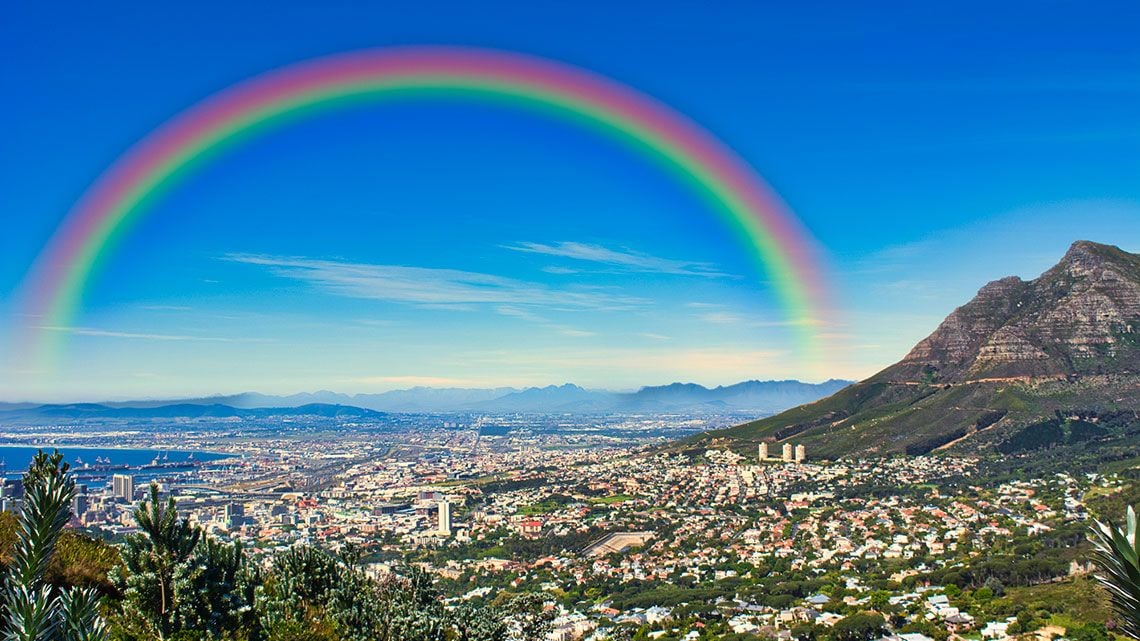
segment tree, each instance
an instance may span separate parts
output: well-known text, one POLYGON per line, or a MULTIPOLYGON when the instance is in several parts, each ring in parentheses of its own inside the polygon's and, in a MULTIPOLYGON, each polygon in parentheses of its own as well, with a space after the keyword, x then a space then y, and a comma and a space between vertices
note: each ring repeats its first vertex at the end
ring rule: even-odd
POLYGON ((241 543, 227 543, 204 535, 201 529, 184 518, 180 520, 173 497, 160 502, 157 485, 151 484, 149 500, 142 501, 133 511, 140 533, 129 537, 122 547, 122 563, 112 571, 111 577, 124 594, 116 621, 120 638, 157 639, 210 638, 256 629, 257 619, 253 606, 256 588, 261 579, 258 567, 248 564, 241 543))
POLYGON ((1000 580, 995 577, 988 577, 984 583, 983 587, 990 589, 993 596, 1000 597, 1004 595, 1005 591, 1005 587, 1000 580))
POLYGON ((882 616, 876 613, 859 612, 848 616, 834 623, 832 637, 837 641, 869 641, 881 637, 884 633, 886 621, 882 616))
POLYGON ((256 568, 248 565, 240 542, 226 543, 210 537, 202 537, 193 554, 187 562, 178 566, 174 579, 175 608, 174 617, 177 627, 216 635, 228 630, 236 630, 254 623, 255 618, 252 610, 259 573, 256 568))
POLYGON ((1111 637, 1105 625, 1101 623, 1086 623, 1081 625, 1071 627, 1066 631, 1066 636, 1073 641, 1111 641, 1111 637))
POLYGON ((790 629, 790 633, 793 639, 797 641, 814 641, 817 637, 817 627, 809 623, 801 623, 794 626, 790 629))
POLYGON ((164 639, 181 627, 176 625, 174 613, 177 608, 175 596, 175 576, 183 573, 202 536, 201 530, 185 519, 179 520, 173 496, 164 503, 159 500, 158 485, 150 484, 150 501, 144 501, 135 508, 133 514, 140 531, 126 539, 121 552, 123 564, 112 572, 112 578, 124 594, 122 609, 125 618, 139 628, 147 629, 159 639, 164 639))
POLYGON ((454 623, 457 636, 455 641, 504 641, 508 638, 509 630, 506 622, 493 614, 488 608, 482 608, 469 604, 465 604, 458 607, 454 612, 454 623))
POLYGON ((443 608, 439 595, 432 587, 430 578, 420 570, 409 569, 404 577, 390 576, 378 581, 334 554, 314 548, 297 548, 278 555, 258 595, 256 605, 261 625, 270 639, 304 638, 300 631, 332 629, 344 641, 443 641, 451 628, 451 622, 443 608))
POLYGON ((513 638, 525 640, 545 638, 552 628, 552 622, 554 618, 554 610, 546 610, 543 598, 535 594, 523 594, 513 598, 498 612, 493 612, 489 615, 505 619, 512 630, 513 638))
POLYGON ((1123 526, 1097 521, 1091 529, 1090 539, 1093 544, 1093 559, 1103 572, 1095 576, 1108 592, 1113 609, 1120 618, 1119 632, 1140 640, 1140 541, 1138 537, 1136 512, 1130 505, 1126 513, 1126 520, 1123 526))
POLYGON ((53 559, 63 529, 70 517, 70 505, 75 493, 75 481, 61 453, 55 451, 49 455, 40 450, 34 457, 28 471, 23 478, 25 497, 9 568, 4 577, 4 633, 6 641, 103 641, 106 637, 106 627, 97 610, 98 593, 90 588, 54 588, 43 579, 53 559))

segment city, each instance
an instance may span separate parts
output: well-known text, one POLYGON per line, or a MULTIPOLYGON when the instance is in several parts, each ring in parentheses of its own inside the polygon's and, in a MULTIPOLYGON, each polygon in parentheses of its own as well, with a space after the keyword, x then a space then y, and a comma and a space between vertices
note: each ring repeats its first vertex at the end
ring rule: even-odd
MULTIPOLYGON (((968 458, 902 457, 814 461, 804 445, 760 446, 750 453, 717 448, 682 455, 645 442, 642 430, 685 435, 697 418, 522 416, 480 417, 409 417, 374 425, 332 421, 282 438, 276 426, 223 424, 116 426, 114 433, 72 424, 88 444, 134 435, 126 442, 156 451, 156 462, 120 472, 76 464, 75 473, 100 480, 82 485, 73 503, 73 525, 112 539, 138 531, 131 513, 153 483, 177 500, 178 510, 211 536, 240 542, 258 559, 298 545, 357 551, 371 574, 379 577, 412 563, 436 577, 449 602, 492 602, 500 591, 539 593, 554 612, 552 639, 605 639, 621 627, 649 638, 699 638, 704 629, 774 638, 802 638, 807 626, 833 626, 848 614, 872 607, 889 615, 893 628, 937 638, 975 634, 996 640, 1018 636, 1017 614, 991 608, 995 592, 1088 574, 1090 566, 1071 552, 1056 556, 1027 576, 1014 562, 972 589, 941 583, 952 569, 967 567, 1012 541, 1034 548, 1028 560, 1043 561, 1042 549, 1088 525, 1084 498, 1118 490, 1122 480, 1111 476, 1058 474, 1035 479, 994 483, 978 477, 978 460, 968 458), (155 469, 164 447, 175 445, 220 454, 220 459, 155 469)), ((9 479, 2 491, 5 509, 19 510, 20 482, 9 479)))

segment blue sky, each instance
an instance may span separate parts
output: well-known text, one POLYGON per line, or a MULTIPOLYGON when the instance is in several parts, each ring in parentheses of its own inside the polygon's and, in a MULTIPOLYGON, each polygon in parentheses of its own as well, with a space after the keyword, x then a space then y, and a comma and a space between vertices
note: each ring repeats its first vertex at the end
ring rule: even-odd
POLYGON ((530 53, 591 69, 645 91, 702 124, 755 167, 775 187, 827 252, 849 350, 813 367, 799 353, 770 287, 702 201, 644 159, 594 134, 526 112, 476 105, 417 102, 353 107, 274 131, 223 155, 169 194, 135 228, 90 286, 58 371, 46 380, 9 366, 0 375, 5 398, 84 399, 313 390, 372 391, 420 384, 466 386, 574 383, 622 389, 681 380, 718 384, 753 378, 861 377, 895 360, 987 281, 1012 273, 1032 278, 1057 260, 1071 241, 1084 237, 1140 251, 1140 13, 1133 3, 828 3, 497 2, 481 3, 199 3, 192 9, 126 2, 109 9, 84 3, 6 5, 0 12, 0 122, 5 123, 0 189, 5 231, 0 237, 0 336, 11 334, 17 289, 26 269, 73 202, 107 164, 166 118, 230 84, 290 62, 351 49, 408 44, 462 44, 530 53))

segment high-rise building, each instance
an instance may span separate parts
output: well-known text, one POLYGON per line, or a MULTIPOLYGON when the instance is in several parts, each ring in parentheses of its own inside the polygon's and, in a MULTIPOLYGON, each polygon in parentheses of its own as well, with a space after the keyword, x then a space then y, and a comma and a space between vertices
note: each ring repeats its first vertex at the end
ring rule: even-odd
POLYGON ((122 499, 128 502, 134 501, 134 481, 132 476, 128 474, 114 474, 112 478, 112 497, 122 499))
POLYGON ((11 499, 19 499, 23 497, 24 491, 22 479, 8 479, 0 482, 0 497, 11 499))
POLYGON ((758 457, 761 462, 769 458, 769 445, 765 442, 761 442, 758 447, 758 457))
POLYGON ((794 453, 793 449, 793 445, 789 442, 784 444, 782 450, 782 460, 786 462, 792 462, 794 453))
POLYGON ((83 484, 77 484, 75 488, 75 493, 72 498, 71 509, 73 516, 80 517, 88 511, 89 504, 87 490, 87 486, 83 484))
POLYGON ((795 447, 795 462, 800 463, 806 460, 806 447, 802 444, 800 444, 795 447))
POLYGON ((451 506, 450 502, 445 499, 439 502, 438 507, 438 529, 440 534, 444 536, 451 536, 452 522, 451 506))
POLYGON ((224 520, 227 528, 233 529, 241 526, 244 522, 245 513, 244 512, 244 505, 239 503, 227 503, 224 508, 224 520))

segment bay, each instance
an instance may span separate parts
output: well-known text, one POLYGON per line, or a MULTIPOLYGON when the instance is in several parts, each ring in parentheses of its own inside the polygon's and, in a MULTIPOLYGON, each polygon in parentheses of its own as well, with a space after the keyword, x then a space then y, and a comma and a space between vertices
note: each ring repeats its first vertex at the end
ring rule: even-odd
POLYGON ((198 464, 230 458, 229 454, 186 450, 176 450, 96 448, 73 446, 39 447, 35 446, 1 445, 0 450, 0 469, 6 478, 18 478, 27 468, 37 451, 42 449, 48 453, 57 448, 64 456, 64 461, 71 465, 73 472, 80 476, 105 476, 100 472, 120 472, 152 476, 160 471, 167 472, 191 469, 198 464), (162 468, 156 467, 143 468, 157 463, 162 464, 162 468))

